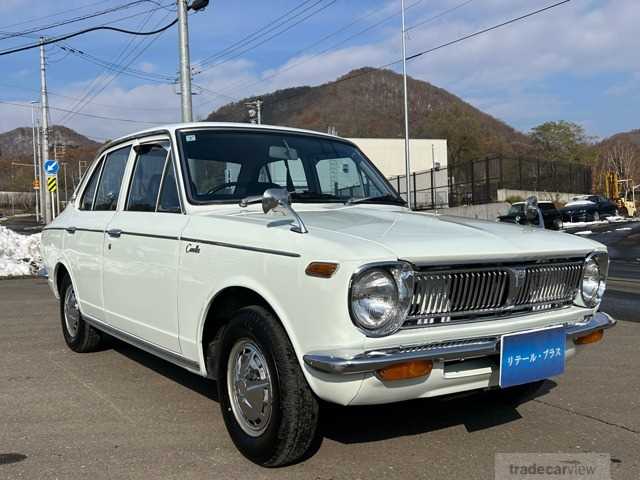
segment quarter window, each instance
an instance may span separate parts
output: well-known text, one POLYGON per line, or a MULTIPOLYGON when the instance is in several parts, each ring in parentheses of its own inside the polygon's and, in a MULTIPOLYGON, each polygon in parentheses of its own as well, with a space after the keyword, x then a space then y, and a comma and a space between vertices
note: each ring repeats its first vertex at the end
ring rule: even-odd
POLYGON ((127 147, 113 151, 107 155, 104 163, 103 170, 98 188, 93 210, 116 210, 122 179, 131 147, 127 147))
POLYGON ((177 213, 181 213, 181 208, 179 199, 174 167, 171 155, 170 154, 166 164, 158 206, 158 212, 177 213))
POLYGON ((140 211, 155 212, 163 172, 168 152, 168 142, 164 142, 160 144, 144 145, 138 148, 138 154, 130 189, 128 201, 126 209, 129 211, 140 211))
POLYGON ((91 177, 84 191, 80 204, 80 210, 91 210, 93 202, 95 196, 96 188, 100 175, 101 166, 102 165, 100 160, 93 172, 91 177))

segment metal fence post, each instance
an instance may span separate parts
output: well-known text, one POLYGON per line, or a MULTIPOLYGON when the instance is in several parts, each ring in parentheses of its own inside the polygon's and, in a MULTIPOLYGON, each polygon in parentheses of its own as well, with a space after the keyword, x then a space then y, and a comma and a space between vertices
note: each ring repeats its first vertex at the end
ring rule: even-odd
POLYGON ((472 160, 469 164, 471 168, 470 172, 471 186, 471 204, 475 204, 475 191, 474 164, 475 162, 472 160))
POLYGON ((485 203, 487 203, 491 201, 491 194, 490 173, 489 163, 490 159, 486 157, 485 162, 485 184, 486 192, 485 203))
POLYGON ((416 210, 417 210, 417 199, 416 180, 416 173, 415 170, 412 174, 413 180, 413 209, 416 210))
POLYGON ((431 200, 432 208, 436 209, 435 204, 435 182, 434 184, 435 173, 433 167, 431 170, 431 200))

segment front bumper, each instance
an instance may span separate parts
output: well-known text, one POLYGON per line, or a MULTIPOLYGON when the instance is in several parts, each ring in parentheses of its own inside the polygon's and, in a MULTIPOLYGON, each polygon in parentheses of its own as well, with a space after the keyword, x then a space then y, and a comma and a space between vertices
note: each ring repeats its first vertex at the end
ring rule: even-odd
MULTIPOLYGON (((303 356, 305 364, 314 369, 323 372, 342 375, 370 373, 391 365, 408 361, 419 360, 463 360, 494 355, 500 353, 500 335, 487 337, 457 340, 420 345, 404 346, 367 351, 362 353, 352 354, 339 351, 311 353, 303 356)), ((597 312, 592 316, 581 323, 563 324, 568 341, 595 331, 612 327, 617 323, 615 319, 603 312, 597 312)))

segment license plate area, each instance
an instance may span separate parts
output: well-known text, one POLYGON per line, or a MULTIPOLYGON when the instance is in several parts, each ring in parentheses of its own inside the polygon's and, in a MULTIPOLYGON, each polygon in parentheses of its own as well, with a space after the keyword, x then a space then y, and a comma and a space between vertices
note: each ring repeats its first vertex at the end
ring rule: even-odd
POLYGON ((503 388, 537 381, 555 376, 564 372, 565 364, 565 347, 566 335, 563 326, 505 335, 501 339, 500 368, 500 384, 503 388))

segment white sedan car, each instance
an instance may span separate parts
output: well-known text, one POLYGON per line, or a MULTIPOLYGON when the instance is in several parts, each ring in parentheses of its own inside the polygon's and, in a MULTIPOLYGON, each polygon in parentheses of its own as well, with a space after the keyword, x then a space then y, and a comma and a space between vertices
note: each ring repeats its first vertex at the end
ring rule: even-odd
POLYGON ((74 352, 94 351, 106 335, 116 337, 200 375, 217 380, 221 410, 232 440, 243 454, 260 465, 275 466, 294 462, 306 454, 316 434, 320 399, 342 405, 379 404, 479 389, 494 389, 506 395, 531 391, 545 379, 562 373, 566 362, 582 345, 598 341, 615 320, 598 310, 604 292, 608 266, 607 248, 592 241, 542 229, 413 212, 355 144, 337 137, 308 131, 241 124, 195 123, 166 126, 115 140, 102 149, 67 208, 42 232, 43 251, 53 292, 59 298, 63 338, 74 352))

